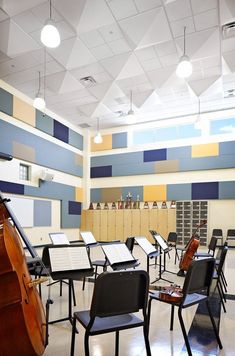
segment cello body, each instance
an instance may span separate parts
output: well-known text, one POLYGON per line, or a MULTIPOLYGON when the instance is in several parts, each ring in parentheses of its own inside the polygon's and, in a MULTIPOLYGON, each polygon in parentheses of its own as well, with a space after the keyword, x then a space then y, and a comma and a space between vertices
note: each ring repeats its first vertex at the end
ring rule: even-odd
POLYGON ((46 336, 46 321, 43 306, 36 287, 30 285, 31 279, 27 266, 23 247, 17 231, 8 218, 7 213, 4 208, 4 205, 0 204, 0 299, 0 356, 40 356, 44 353, 46 336))
POLYGON ((195 237, 193 237, 189 243, 185 252, 186 253, 184 253, 179 265, 180 270, 185 271, 187 271, 190 265, 199 246, 199 239, 195 237))

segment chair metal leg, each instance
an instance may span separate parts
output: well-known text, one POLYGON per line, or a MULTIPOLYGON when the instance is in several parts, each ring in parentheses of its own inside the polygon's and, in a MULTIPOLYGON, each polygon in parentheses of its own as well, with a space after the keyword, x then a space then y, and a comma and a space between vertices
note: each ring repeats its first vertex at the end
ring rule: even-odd
POLYGON ((76 306, 76 301, 75 292, 74 285, 74 281, 72 281, 72 285, 71 283, 72 287, 73 299, 74 306, 76 306))
POLYGON ((218 282, 218 283, 220 287, 221 291, 224 301, 225 303, 226 301, 226 297, 225 293, 223 289, 223 286, 221 281, 219 277, 218 282))
POLYGON ((221 349, 223 348, 219 335, 218 330, 215 323, 208 300, 206 300, 206 303, 209 314, 211 321, 214 331, 220 350, 221 349))
POLYGON ((151 297, 150 297, 148 305, 147 319, 148 327, 148 332, 149 334, 150 319, 151 311, 151 307, 152 301, 151 297))
POLYGON ((226 313, 226 310, 223 298, 222 292, 221 292, 219 284, 217 284, 217 287, 219 294, 222 306, 225 313, 226 313))
POLYGON ((183 320, 182 315, 182 310, 179 306, 178 311, 178 315, 182 331, 186 346, 187 350, 189 356, 193 356, 192 353, 188 339, 186 331, 183 320))
POLYGON ((119 354, 119 331, 116 331, 115 340, 115 356, 118 356, 119 354))
POLYGON ((59 283, 60 283, 60 296, 62 296, 62 283, 63 283, 61 279, 59 283))
POLYGON ((89 356, 89 335, 87 331, 86 330, 84 338, 84 342, 85 356, 89 356))
POLYGON ((173 330, 174 318, 174 305, 171 305, 171 313, 170 328, 171 332, 173 330))
POLYGON ((76 319, 74 316, 73 320, 72 331, 71 343, 70 356, 73 356, 74 355, 75 339, 76 323, 76 319))
POLYGON ((147 356, 151 356, 151 352, 149 340, 148 333, 149 333, 148 328, 147 321, 146 319, 146 323, 143 327, 144 338, 145 340, 146 352, 147 356))
POLYGON ((97 272, 98 266, 96 266, 95 269, 95 282, 97 278, 97 272))

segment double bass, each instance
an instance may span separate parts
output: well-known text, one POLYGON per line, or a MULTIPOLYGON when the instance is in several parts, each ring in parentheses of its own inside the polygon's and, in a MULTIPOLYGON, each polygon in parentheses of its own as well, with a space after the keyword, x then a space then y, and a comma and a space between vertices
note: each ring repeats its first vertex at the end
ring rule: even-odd
POLYGON ((185 251, 180 261, 179 267, 180 269, 178 273, 176 274, 179 276, 184 276, 184 271, 187 271, 190 265, 199 246, 200 240, 199 242, 199 238, 197 235, 197 231, 202 227, 207 224, 207 220, 203 220, 196 228, 192 236, 189 241, 185 247, 185 251))
POLYGON ((8 200, 3 198, 0 192, 0 356, 41 356, 44 352, 46 345, 46 321, 44 309, 39 295, 34 283, 31 279, 27 266, 23 247, 21 241, 21 237, 33 258, 38 257, 35 251, 19 225, 16 218, 8 206, 8 200))

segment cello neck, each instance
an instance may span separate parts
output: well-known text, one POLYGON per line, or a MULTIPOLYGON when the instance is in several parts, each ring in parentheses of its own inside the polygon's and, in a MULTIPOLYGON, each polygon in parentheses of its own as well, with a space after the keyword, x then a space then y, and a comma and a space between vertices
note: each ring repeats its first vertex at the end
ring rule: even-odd
POLYGON ((11 200, 3 197, 1 191, 0 193, 0 205, 1 203, 4 207, 7 213, 7 214, 13 222, 17 230, 23 241, 30 253, 33 258, 38 257, 38 255, 36 251, 25 234, 17 218, 12 211, 8 203, 11 200))

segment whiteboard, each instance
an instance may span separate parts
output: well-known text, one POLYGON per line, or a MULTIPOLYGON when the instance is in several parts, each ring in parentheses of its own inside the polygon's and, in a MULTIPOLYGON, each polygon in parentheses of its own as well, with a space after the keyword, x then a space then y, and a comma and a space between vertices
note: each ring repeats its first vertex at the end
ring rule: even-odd
POLYGON ((11 200, 8 204, 8 205, 14 214, 22 227, 33 227, 34 215, 34 201, 31 199, 11 197, 7 197, 11 200))

